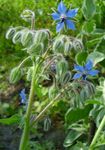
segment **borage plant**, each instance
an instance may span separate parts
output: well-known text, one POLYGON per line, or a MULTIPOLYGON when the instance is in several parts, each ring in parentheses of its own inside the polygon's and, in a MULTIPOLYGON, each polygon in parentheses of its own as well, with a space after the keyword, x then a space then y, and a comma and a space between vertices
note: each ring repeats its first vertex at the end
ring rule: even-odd
MULTIPOLYGON (((65 140, 64 145, 66 147, 70 147, 74 145, 75 149, 81 145, 82 148, 87 148, 89 143, 81 144, 77 143, 75 146, 75 140, 79 140, 77 139, 86 134, 88 128, 83 126, 86 122, 90 112, 93 108, 92 103, 86 103, 86 100, 90 98, 94 95, 95 91, 95 86, 91 80, 94 79, 93 76, 97 76, 94 78, 96 79, 99 72, 98 70, 94 70, 95 65, 94 60, 90 57, 85 57, 85 62, 83 58, 80 64, 76 65, 74 57, 77 59, 76 53, 80 51, 80 52, 84 50, 83 42, 82 40, 65 34, 65 30, 63 29, 68 29, 75 30, 74 17, 78 14, 78 9, 79 8, 68 10, 61 0, 57 12, 52 13, 52 17, 57 23, 56 30, 58 34, 53 40, 51 33, 48 29, 43 29, 37 30, 35 24, 35 15, 33 11, 27 10, 23 11, 21 15, 23 19, 31 24, 29 28, 21 26, 17 27, 11 27, 8 31, 6 35, 7 39, 11 38, 14 44, 19 43, 23 44, 24 50, 28 56, 16 67, 11 71, 10 78, 10 83, 15 83, 21 79, 22 75, 27 74, 27 81, 31 82, 31 85, 29 94, 29 98, 27 98, 24 88, 20 93, 21 101, 24 105, 26 105, 25 109, 25 113, 23 112, 24 127, 19 149, 20 150, 24 150, 29 149, 30 138, 30 132, 32 128, 46 113, 50 114, 49 109, 54 106, 61 101, 64 101, 70 107, 65 115, 65 120, 67 125, 70 132, 65 140), (38 110, 39 105, 34 105, 36 100, 40 105, 40 112, 36 110, 38 110), (75 75, 74 71, 78 71, 75 75), (73 140, 71 135, 73 135, 73 140), (74 64, 74 70, 73 69, 74 64)), ((92 144, 91 148, 95 142, 98 135, 96 135, 95 139, 92 144)), ((47 121, 51 123, 48 118, 47 121)), ((103 123, 100 127, 102 128, 103 123)))

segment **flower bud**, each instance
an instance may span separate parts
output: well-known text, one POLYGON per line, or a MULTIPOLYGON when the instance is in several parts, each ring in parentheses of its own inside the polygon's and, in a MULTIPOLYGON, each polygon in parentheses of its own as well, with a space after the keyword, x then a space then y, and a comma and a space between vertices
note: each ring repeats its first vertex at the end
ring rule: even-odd
POLYGON ((28 30, 27 28, 23 30, 22 29, 22 33, 21 42, 23 46, 29 46, 33 44, 33 38, 35 34, 35 33, 30 30, 28 30))
POLYGON ((70 51, 72 48, 72 42, 70 41, 66 41, 68 42, 65 42, 64 54, 67 55, 69 55, 70 51))
POLYGON ((73 43, 74 50, 78 51, 76 50, 82 50, 83 48, 83 44, 81 40, 77 39, 76 38, 73 42, 73 43))
POLYGON ((31 81, 32 77, 33 69, 33 67, 31 67, 28 69, 27 76, 27 80, 30 81, 31 81))
POLYGON ((54 63, 52 63, 50 67, 51 72, 56 73, 56 64, 54 63))
POLYGON ((6 39, 12 39, 15 33, 16 33, 16 29, 12 27, 12 28, 9 29, 6 34, 6 39))
POLYGON ((26 21, 26 22, 30 22, 32 19, 33 18, 35 17, 35 13, 33 11, 29 10, 24 10, 21 15, 22 19, 26 21))
POLYGON ((44 42, 49 39, 49 32, 46 30, 40 30, 36 31, 36 33, 34 39, 34 43, 36 44, 42 42, 44 42))
POLYGON ((70 80, 71 79, 71 75, 70 71, 67 71, 64 76, 63 80, 63 84, 67 84, 70 80))
POLYGON ((33 54, 37 55, 41 55, 43 52, 44 48, 44 44, 42 43, 39 43, 35 44, 31 46, 27 49, 27 52, 31 55, 35 55, 33 54))
POLYGON ((14 44, 16 43, 20 43, 21 41, 22 32, 20 31, 19 31, 15 33, 13 39, 12 40, 14 44))
POLYGON ((36 31, 37 32, 33 35, 35 35, 33 39, 33 44, 29 47, 27 48, 27 52, 32 55, 33 54, 38 55, 42 55, 43 53, 46 49, 48 44, 49 34, 48 30, 40 30, 36 31))
POLYGON ((59 78, 67 72, 68 68, 68 63, 64 60, 62 60, 58 62, 56 67, 58 78, 59 78))
POLYGON ((69 36, 64 35, 60 35, 60 36, 56 38, 53 44, 53 51, 56 52, 61 53, 65 55, 69 55, 70 51, 72 48, 72 41, 71 41, 69 36))
POLYGON ((51 125, 51 119, 48 117, 46 117, 44 121, 44 131, 48 131, 50 129, 51 125))
POLYGON ((63 53, 64 51, 64 42, 61 40, 56 40, 53 45, 53 50, 56 54, 56 52, 59 53, 63 53))
POLYGON ((21 70, 19 67, 14 67, 16 68, 13 68, 10 74, 10 83, 15 83, 20 80, 22 75, 21 70))

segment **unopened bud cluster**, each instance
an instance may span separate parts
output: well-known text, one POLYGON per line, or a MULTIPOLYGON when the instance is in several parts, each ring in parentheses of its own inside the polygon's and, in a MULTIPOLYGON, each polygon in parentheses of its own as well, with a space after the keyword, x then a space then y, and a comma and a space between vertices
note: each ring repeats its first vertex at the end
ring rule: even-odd
POLYGON ((65 55, 69 55, 72 49, 76 50, 74 51, 81 50, 83 49, 83 45, 81 40, 76 38, 73 38, 69 36, 63 35, 61 35, 57 37, 56 38, 53 43, 53 49, 54 53, 61 53, 65 55))

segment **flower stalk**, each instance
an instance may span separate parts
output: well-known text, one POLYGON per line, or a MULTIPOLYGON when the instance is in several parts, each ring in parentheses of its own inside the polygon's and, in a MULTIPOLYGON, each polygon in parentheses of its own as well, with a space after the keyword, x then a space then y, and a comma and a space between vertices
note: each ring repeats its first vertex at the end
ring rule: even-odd
POLYGON ((49 109, 54 103, 59 101, 59 99, 64 92, 65 92, 65 89, 68 89, 68 86, 63 89, 61 91, 55 98, 50 101, 50 103, 48 103, 48 105, 37 115, 35 119, 32 123, 31 125, 33 126, 35 123, 41 119, 47 110, 49 110, 49 109))

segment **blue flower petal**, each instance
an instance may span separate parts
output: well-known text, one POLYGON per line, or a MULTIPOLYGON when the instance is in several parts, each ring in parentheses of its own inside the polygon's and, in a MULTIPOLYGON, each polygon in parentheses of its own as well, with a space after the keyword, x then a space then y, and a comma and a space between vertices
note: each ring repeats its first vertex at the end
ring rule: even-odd
POLYGON ((66 24, 68 29, 70 29, 75 30, 75 26, 73 22, 70 20, 66 20, 66 24))
POLYGON ((92 71, 88 71, 88 75, 94 76, 98 74, 100 72, 97 70, 90 70, 92 71))
POLYGON ((56 31, 59 32, 63 29, 64 25, 64 22, 59 22, 56 27, 56 31))
POLYGON ((24 89, 20 92, 19 96, 20 94, 21 100, 22 103, 26 103, 26 101, 27 97, 26 99, 25 89, 24 89))
POLYGON ((74 9, 72 9, 67 11, 66 16, 71 18, 75 17, 78 11, 78 8, 74 9))
POLYGON ((73 79, 77 79, 81 77, 83 75, 80 73, 76 73, 73 77, 73 79))
POLYGON ((84 66, 87 71, 88 69, 88 71, 92 69, 93 65, 93 62, 90 60, 88 60, 88 61, 85 66, 84 66))
POLYGON ((74 70, 81 72, 84 72, 85 71, 83 66, 75 65, 74 66, 74 70))
POLYGON ((58 12, 62 13, 61 14, 65 13, 67 9, 63 3, 62 0, 58 6, 58 12))
POLYGON ((59 14, 55 12, 56 13, 53 13, 51 14, 54 20, 59 20, 60 19, 60 15, 59 14))

